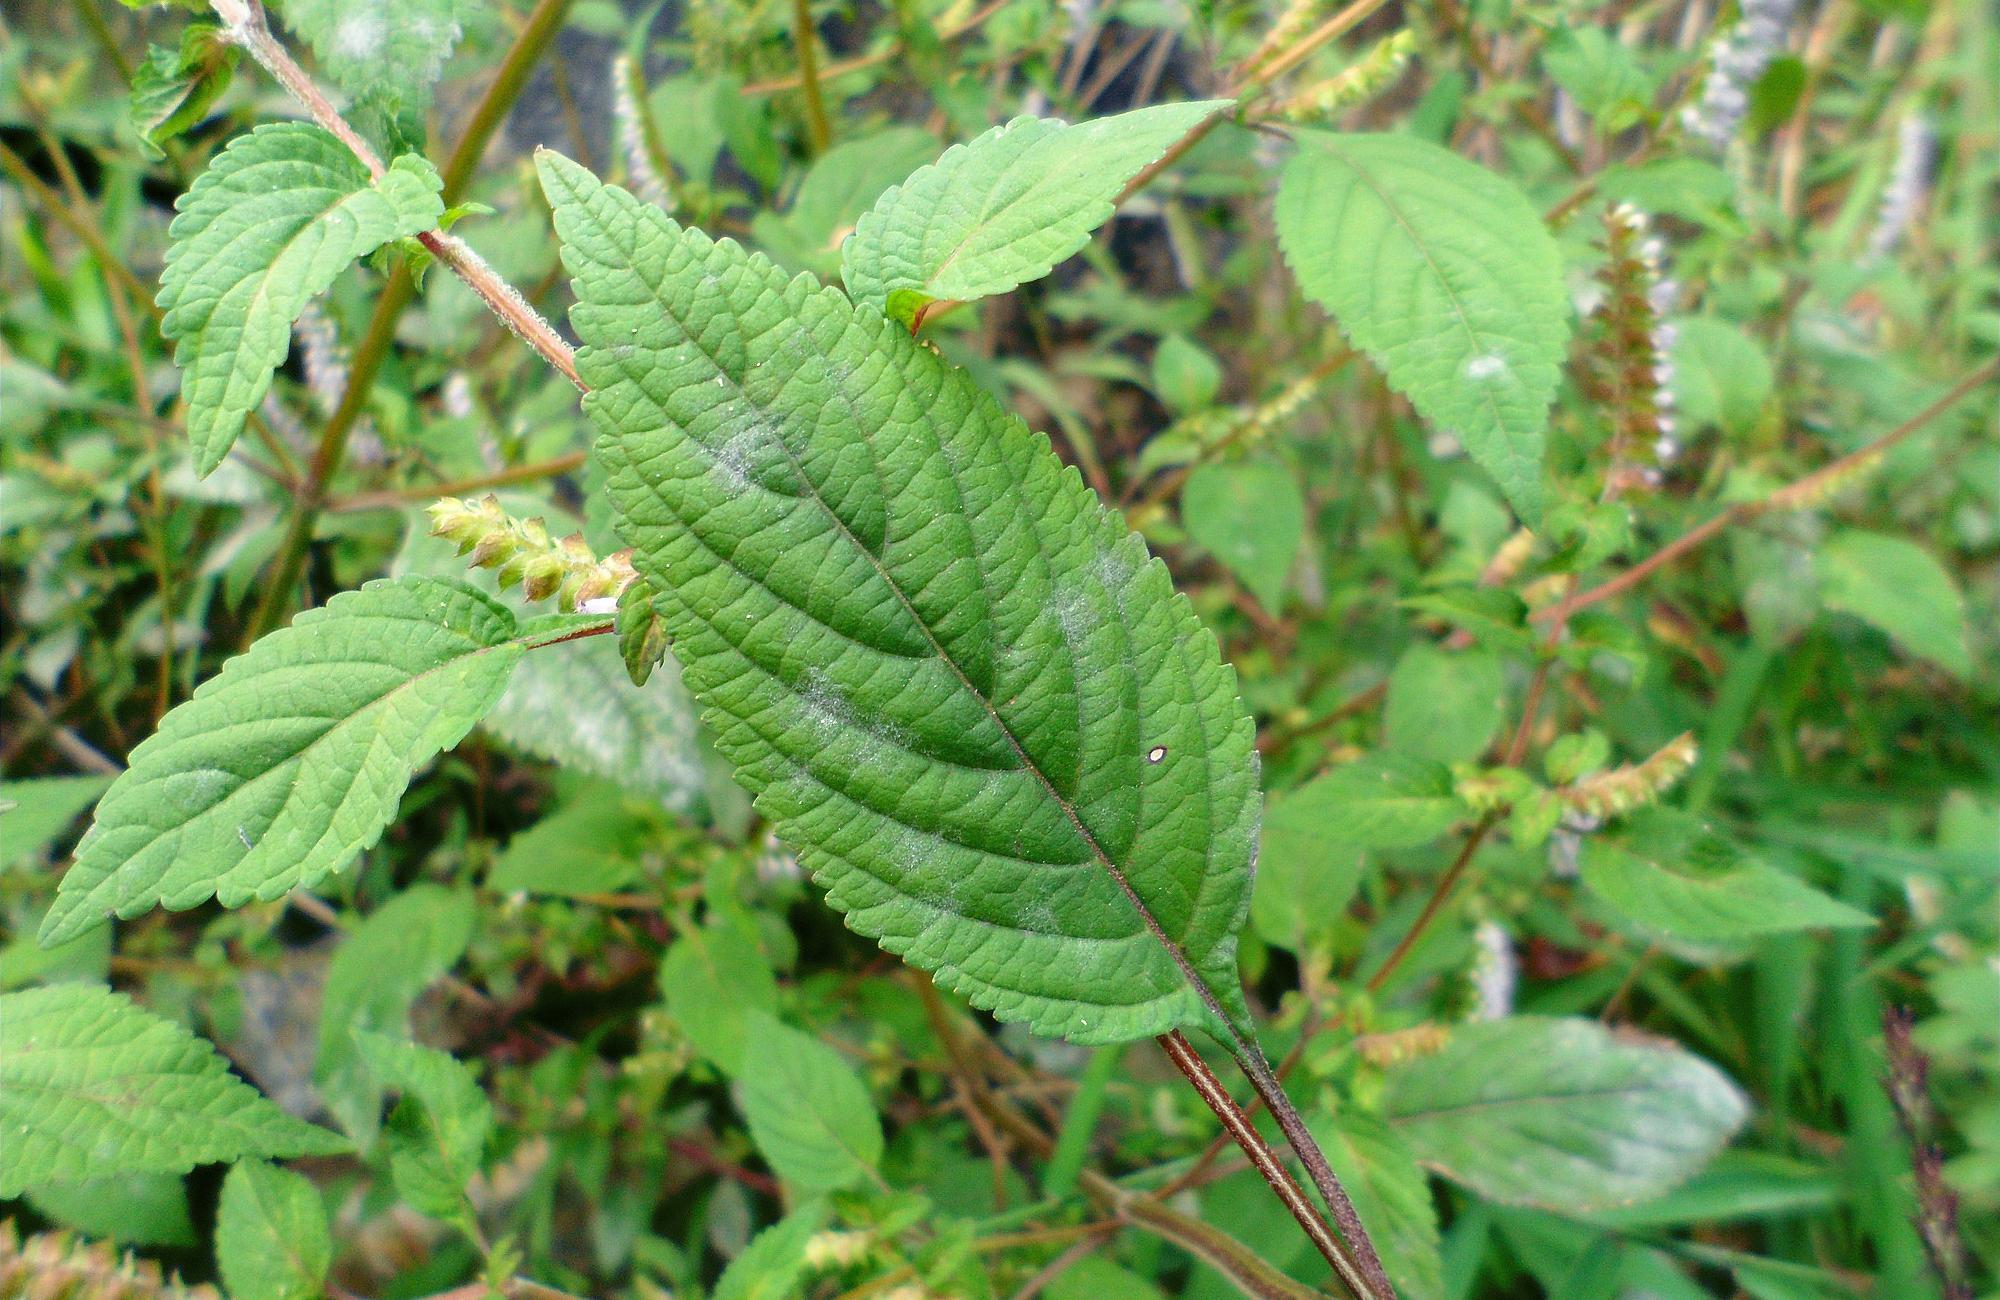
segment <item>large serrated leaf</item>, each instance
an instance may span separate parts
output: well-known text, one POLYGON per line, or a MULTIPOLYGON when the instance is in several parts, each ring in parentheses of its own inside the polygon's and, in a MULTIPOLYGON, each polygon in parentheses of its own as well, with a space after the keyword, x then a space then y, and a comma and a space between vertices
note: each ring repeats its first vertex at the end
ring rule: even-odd
POLYGON ((1306 294, 1327 308, 1353 343, 1381 366, 1390 385, 1407 396, 1424 419, 1459 438, 1476 462, 1494 477, 1525 521, 1537 522, 1543 505, 1542 465, 1547 411, 1555 391, 1570 324, 1560 252, 1524 196, 1507 182, 1438 146, 1403 135, 1337 135, 1305 131, 1282 179, 1275 214, 1282 252, 1306 294))
POLYGON ((179 201, 158 299, 164 336, 178 341, 174 359, 182 370, 187 426, 198 471, 205 475, 219 464, 239 434, 247 414, 260 403, 289 347, 291 325, 308 300, 327 289, 342 269, 386 243, 431 230, 441 217, 440 180, 428 162, 417 156, 398 157, 375 183, 350 151, 322 128, 300 122, 265 125, 234 139, 179 201))
POLYGON ((372 844, 391 820, 410 777, 436 753, 457 743, 495 701, 524 648, 558 633, 521 634, 510 611, 459 583, 408 577, 343 594, 251 647, 164 718, 157 732, 133 751, 129 768, 103 797, 40 932, 44 943, 59 943, 111 915, 129 916, 156 904, 183 910, 214 896, 228 907, 310 886, 372 844))
POLYGON ((1205 119, 1229 106, 1219 100, 1155 106, 1072 126, 1054 119, 1018 118, 946 153, 885 193, 861 219, 843 251, 843 281, 856 302, 874 305, 908 324, 916 310, 928 301, 973 301, 1039 278, 1078 250, 1113 211, 1112 202, 1127 182, 1205 119))
POLYGON ((1257 802, 1251 725, 1212 637, 1143 546, 1035 436, 975 385, 874 310, 673 221, 566 160, 544 153, 540 168, 580 300, 572 315, 619 526, 669 623, 686 678, 740 778, 854 926, 1005 1019, 1084 1042, 1112 1042, 1198 1024, 1247 1043, 1248 1019, 1236 973, 1236 936, 1245 911, 1257 802))
POLYGON ((1567 1213, 1628 1203, 1664 1192, 1699 1170, 1747 1118, 1747 1102, 1740 1090, 1709 1063, 1667 1042, 1622 1036, 1590 1020, 1523 1016, 1462 1026, 1441 1051, 1392 1067, 1385 1079, 1386 1118, 1421 1162, 1496 1202, 1541 1206, 1567 1213))
POLYGON ((0 995, 0 1192, 0 1199, 18 1196, 30 1184, 102 1178, 121 1173, 181 1173, 199 1164, 246 1157, 329 1154, 347 1149, 339 1136, 290 1117, 230 1073, 222 1058, 184 1027, 137 1007, 128 997, 97 986, 69 984, 0 995))

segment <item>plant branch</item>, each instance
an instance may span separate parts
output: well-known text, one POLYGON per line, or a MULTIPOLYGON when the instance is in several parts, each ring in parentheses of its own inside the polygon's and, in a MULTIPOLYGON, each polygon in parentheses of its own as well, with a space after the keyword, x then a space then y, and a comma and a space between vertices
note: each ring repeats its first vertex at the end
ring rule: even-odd
MULTIPOLYGON (((1304 1231, 1347 1288, 1358 1298, 1391 1297, 1394 1293, 1357 1218, 1352 1229, 1342 1227, 1348 1243, 1343 1244, 1226 1089, 1182 1033, 1178 1030, 1159 1036, 1156 1040, 1304 1231)), ((1334 1184, 1341 1203, 1347 1200, 1334 1184)))
POLYGON ((362 493, 329 502, 325 509, 338 513, 394 508, 409 504, 429 501, 442 496, 460 496, 497 487, 554 477, 574 471, 586 462, 588 454, 580 451, 529 464, 513 466, 482 475, 415 486, 362 493))
POLYGON ((803 91, 811 151, 814 156, 824 153, 830 140, 830 131, 821 88, 817 60, 817 34, 811 11, 811 0, 793 0, 793 31, 800 69, 799 77, 803 91))
POLYGON ((1636 587, 1657 571, 1698 548, 1730 528, 1768 512, 1799 508, 1812 502, 1841 479, 1861 469, 1944 413, 1972 392, 2000 376, 2000 359, 1993 360, 1964 376, 1941 397, 1897 427, 1863 447, 1837 459, 1798 480, 1757 499, 1740 502, 1696 526, 1650 556, 1607 581, 1530 614, 1532 621, 1562 624, 1579 611, 1636 587))

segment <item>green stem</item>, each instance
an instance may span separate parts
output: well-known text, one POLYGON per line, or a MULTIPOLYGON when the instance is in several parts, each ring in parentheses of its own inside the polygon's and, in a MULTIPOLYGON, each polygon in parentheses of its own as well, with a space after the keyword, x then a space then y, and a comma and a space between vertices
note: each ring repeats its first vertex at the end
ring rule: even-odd
POLYGON ((794 32, 797 47, 811 149, 814 155, 822 154, 828 146, 830 133, 817 67, 816 30, 811 13, 810 0, 793 0, 794 32))

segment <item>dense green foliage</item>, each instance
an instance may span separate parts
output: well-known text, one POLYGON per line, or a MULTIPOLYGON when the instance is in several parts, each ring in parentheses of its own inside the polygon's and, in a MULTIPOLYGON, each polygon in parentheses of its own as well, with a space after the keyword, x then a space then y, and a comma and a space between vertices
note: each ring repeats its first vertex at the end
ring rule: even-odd
POLYGON ((1993 672, 2000 443, 1995 437, 1994 16, 1963 4, 1295 4, 694 2, 293 0, 147 8, 38 0, 0 26, 0 690, 0 1295, 32 1275, 46 1294, 932 1296, 1976 1296, 2000 1266, 2000 683, 1993 672))

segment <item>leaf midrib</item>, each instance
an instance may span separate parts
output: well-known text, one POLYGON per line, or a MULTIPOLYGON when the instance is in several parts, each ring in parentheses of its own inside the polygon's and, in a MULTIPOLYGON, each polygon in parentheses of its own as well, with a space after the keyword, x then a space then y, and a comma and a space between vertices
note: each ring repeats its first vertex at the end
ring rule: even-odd
MULTIPOLYGON (((1173 941, 1135 890, 1123 868, 1114 861, 1076 811, 1030 755, 1004 719, 937 638, 894 577, 833 510, 782 434, 773 438, 811 499, 841 536, 861 554, 917 626, 927 644, 989 716, 1029 774, 1042 786, 1141 918, 1147 930, 1167 952, 1185 981, 1193 988, 1207 1010, 1226 1027, 1232 1039, 1247 1047, 1221 1004, 1179 945, 1173 941)), ((657 308, 675 319, 683 337, 744 402, 761 411, 764 405, 752 399, 737 379, 666 300, 660 283, 649 283, 657 308)), ((629 269, 643 281, 655 279, 641 272, 637 246, 623 246, 609 222, 596 222, 609 242, 620 245, 629 269)), ((873 442, 864 431, 859 434, 874 461, 873 442)), ((855 415, 843 390, 836 388, 851 417, 855 415)), ((856 418, 853 427, 865 431, 867 425, 856 418)))

